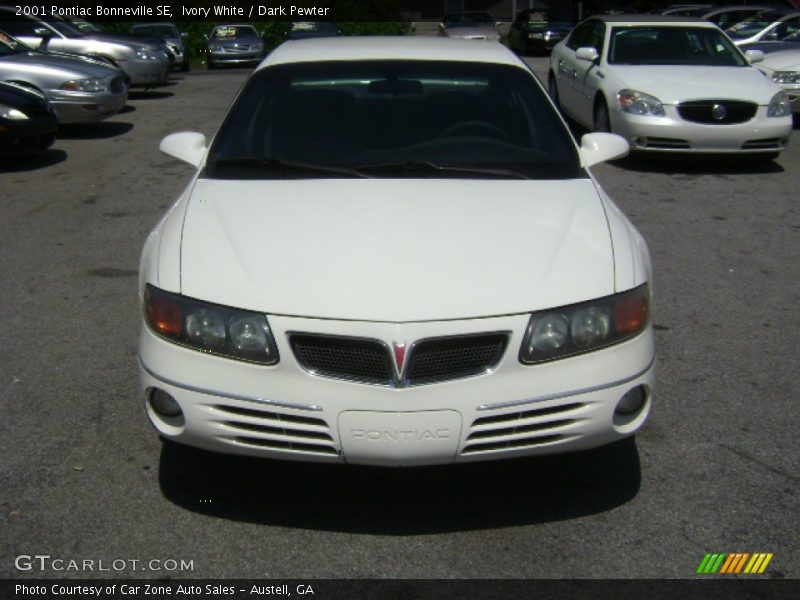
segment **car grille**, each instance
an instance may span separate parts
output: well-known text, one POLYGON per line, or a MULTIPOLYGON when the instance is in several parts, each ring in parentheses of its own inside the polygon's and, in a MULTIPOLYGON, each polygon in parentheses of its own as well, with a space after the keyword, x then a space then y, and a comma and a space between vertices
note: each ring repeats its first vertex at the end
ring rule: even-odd
POLYGON ((478 375, 491 371, 501 360, 508 342, 508 334, 504 332, 495 332, 469 335, 422 339, 411 346, 406 357, 406 368, 401 377, 396 374, 389 346, 381 341, 373 339, 310 334, 291 334, 290 343, 298 363, 306 370, 316 375, 370 384, 402 387, 434 383, 478 375))
POLYGON ((248 52, 250 51, 250 45, 240 45, 238 46, 222 46, 223 52, 232 54, 248 52))
POLYGON ((263 410, 259 407, 247 407, 217 404, 210 407, 212 419, 222 427, 223 431, 222 439, 230 442, 268 449, 320 454, 337 456, 338 452, 331 437, 327 423, 323 419, 274 412, 273 410, 263 410))
POLYGON ((509 413, 479 418, 472 423, 462 454, 466 455, 499 450, 530 447, 576 438, 575 432, 563 430, 583 421, 578 412, 587 405, 583 403, 570 403, 561 405, 509 413))
POLYGON ((758 106, 757 104, 748 102, 725 100, 702 100, 684 102, 677 105, 677 111, 682 118, 688 121, 707 124, 733 124, 745 122, 751 119, 755 116, 758 106))

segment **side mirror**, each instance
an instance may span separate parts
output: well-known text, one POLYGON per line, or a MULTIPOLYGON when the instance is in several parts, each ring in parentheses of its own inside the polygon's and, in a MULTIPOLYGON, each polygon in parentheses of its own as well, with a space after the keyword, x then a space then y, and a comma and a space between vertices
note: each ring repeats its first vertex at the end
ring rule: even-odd
POLYGON ((43 38, 49 38, 53 36, 52 31, 46 27, 40 26, 36 26, 33 31, 34 35, 43 38))
POLYGON ((596 132, 584 135, 581 140, 581 152, 586 168, 600 163, 625 157, 629 152, 629 144, 624 138, 618 135, 609 133, 596 132))
POLYGON ((591 62, 595 62, 599 57, 599 55, 596 49, 592 47, 581 47, 576 50, 576 58, 580 60, 591 62))
POLYGON ((748 62, 752 64, 763 61, 765 57, 764 52, 759 50, 747 50, 745 53, 745 57, 748 61, 748 62))
POLYGON ((159 147, 160 151, 168 155, 188 163, 195 167, 200 167, 207 151, 205 134, 193 132, 180 132, 166 136, 161 142, 159 147))
POLYGON ((496 22, 495 23, 495 28, 499 28, 502 24, 502 22, 498 21, 496 22))

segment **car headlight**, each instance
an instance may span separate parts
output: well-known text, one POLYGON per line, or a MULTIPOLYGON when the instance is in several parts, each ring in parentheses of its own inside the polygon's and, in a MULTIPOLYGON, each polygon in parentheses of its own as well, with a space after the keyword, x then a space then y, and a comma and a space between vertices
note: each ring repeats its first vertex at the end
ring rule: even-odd
POLYGON ((627 89, 623 89, 617 95, 618 102, 620 110, 627 113, 646 116, 665 116, 664 106, 659 99, 653 96, 638 91, 627 89))
POLYGON ((145 288, 145 319, 149 327, 157 334, 171 341, 200 351, 240 360, 268 364, 278 363, 278 351, 266 317, 262 314, 204 302, 161 290, 149 284, 145 288))
POLYGON ((26 114, 19 110, 0 103, 0 118, 17 121, 26 120, 29 118, 26 114))
POLYGON ((207 49, 211 52, 219 52, 222 50, 222 46, 219 44, 209 44, 207 49))
POLYGON ((100 78, 94 78, 90 79, 74 80, 64 82, 60 87, 60 89, 66 91, 93 92, 103 92, 106 88, 106 84, 104 80, 100 78))
POLYGON ((768 106, 767 113, 767 117, 782 117, 791 116, 792 112, 790 101, 788 96, 785 91, 781 91, 774 95, 768 106))
POLYGON ((519 360, 525 364, 534 364, 558 359, 599 349, 621 342, 638 334, 646 327, 649 319, 649 288, 646 283, 629 291, 584 303, 532 313, 520 351, 519 360))
POLYGON ((256 50, 262 50, 263 48, 263 42, 258 41, 260 42, 255 42, 252 46, 253 49, 256 50))
POLYGON ((158 60, 158 54, 149 49, 145 47, 138 47, 136 50, 136 57, 141 60, 158 60))
POLYGON ((800 84, 800 71, 775 71, 772 75, 772 81, 778 84, 800 84))

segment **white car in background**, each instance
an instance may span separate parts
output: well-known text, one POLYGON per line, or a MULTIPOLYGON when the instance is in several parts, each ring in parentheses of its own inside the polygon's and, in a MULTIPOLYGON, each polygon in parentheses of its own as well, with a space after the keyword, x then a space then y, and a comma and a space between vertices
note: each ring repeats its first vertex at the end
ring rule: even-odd
POLYGON ((557 45, 552 52, 548 81, 550 95, 568 117, 593 130, 617 133, 628 140, 633 150, 644 152, 751 154, 766 159, 775 158, 787 145, 792 129, 791 105, 787 94, 749 63, 763 60, 763 53, 751 50, 744 56, 714 24, 685 18, 648 15, 617 15, 591 18, 579 24, 565 41, 557 45))
POLYGON ((150 419, 163 438, 216 451, 286 459, 396 466, 474 461, 593 448, 634 434, 650 413, 655 357, 650 313, 651 265, 645 242, 589 173, 592 164, 626 154, 627 142, 611 134, 588 134, 579 148, 530 69, 505 46, 431 37, 346 37, 288 41, 273 51, 248 80, 209 146, 201 133, 180 132, 163 139, 160 149, 199 168, 196 176, 147 239, 141 259, 139 291, 143 320, 139 351, 142 398, 150 419))
POLYGON ((796 50, 785 50, 767 54, 762 62, 758 63, 758 68, 762 71, 775 83, 785 90, 791 103, 792 111, 796 114, 800 113, 800 47, 796 50))

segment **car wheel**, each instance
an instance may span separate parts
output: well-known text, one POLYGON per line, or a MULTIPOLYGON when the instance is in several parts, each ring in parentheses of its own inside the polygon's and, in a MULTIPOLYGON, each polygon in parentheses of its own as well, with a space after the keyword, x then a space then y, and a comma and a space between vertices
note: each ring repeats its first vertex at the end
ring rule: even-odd
POLYGON ((605 100, 601 99, 596 104, 594 115, 594 131, 599 132, 611 132, 610 120, 607 106, 605 100))
POLYGON ((556 79, 554 74, 551 73, 548 79, 548 93, 554 105, 560 110, 561 110, 556 79))

